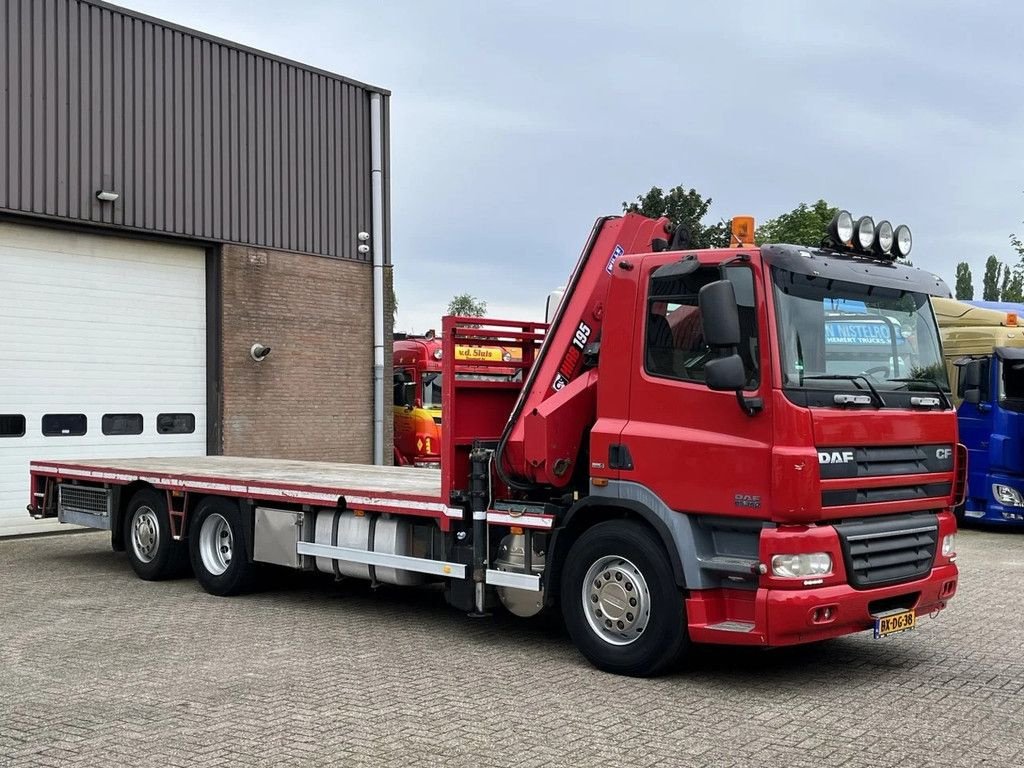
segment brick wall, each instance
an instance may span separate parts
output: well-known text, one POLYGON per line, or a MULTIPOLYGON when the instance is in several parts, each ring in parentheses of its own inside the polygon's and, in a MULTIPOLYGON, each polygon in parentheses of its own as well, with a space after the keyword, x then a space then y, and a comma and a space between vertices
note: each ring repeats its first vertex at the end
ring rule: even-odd
MULTIPOLYGON (((222 441, 224 454, 365 463, 372 462, 372 267, 350 261, 239 246, 224 246, 221 251, 222 337, 222 441), (256 341, 272 348, 270 357, 259 363, 252 361, 248 350, 256 341)), ((390 423, 390 372, 385 375, 385 404, 386 426, 390 423)), ((391 460, 390 429, 386 429, 385 458, 391 460)))

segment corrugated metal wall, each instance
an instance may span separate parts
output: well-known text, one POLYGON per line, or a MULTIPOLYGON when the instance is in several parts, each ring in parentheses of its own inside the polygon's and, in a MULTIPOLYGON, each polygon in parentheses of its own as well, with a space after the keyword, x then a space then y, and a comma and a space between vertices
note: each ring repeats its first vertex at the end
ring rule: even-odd
MULTIPOLYGON (((370 92, 366 86, 87 0, 0 0, 0 210, 221 241, 363 260, 357 252, 356 232, 371 231, 370 92), (115 190, 121 197, 112 204, 96 200, 98 189, 115 190)), ((388 96, 384 93, 385 159, 387 163, 388 96)), ((385 232, 391 228, 385 199, 385 232)))

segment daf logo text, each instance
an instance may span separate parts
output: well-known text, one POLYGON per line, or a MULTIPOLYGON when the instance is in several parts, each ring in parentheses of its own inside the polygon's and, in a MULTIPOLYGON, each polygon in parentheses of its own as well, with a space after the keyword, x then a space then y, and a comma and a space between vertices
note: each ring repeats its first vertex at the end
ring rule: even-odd
POLYGON ((849 449, 844 451, 818 451, 818 457, 820 464, 844 464, 854 461, 854 452, 849 449))

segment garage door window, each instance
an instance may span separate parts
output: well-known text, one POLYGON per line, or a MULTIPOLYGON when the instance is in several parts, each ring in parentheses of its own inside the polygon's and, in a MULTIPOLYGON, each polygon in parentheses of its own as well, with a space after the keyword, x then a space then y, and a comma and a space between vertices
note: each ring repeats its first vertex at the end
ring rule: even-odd
POLYGON ((104 435, 137 435, 142 434, 144 425, 143 415, 139 414, 105 414, 102 418, 102 431, 104 435))
POLYGON ((21 437, 25 435, 26 418, 22 415, 4 414, 0 414, 0 438, 17 437, 21 437))
POLYGON ((159 414, 157 418, 157 431, 161 434, 192 434, 195 430, 195 415, 188 413, 173 413, 171 414, 159 414))
POLYGON ((83 414, 47 414, 42 417, 42 432, 44 436, 81 436, 87 433, 87 417, 83 414))

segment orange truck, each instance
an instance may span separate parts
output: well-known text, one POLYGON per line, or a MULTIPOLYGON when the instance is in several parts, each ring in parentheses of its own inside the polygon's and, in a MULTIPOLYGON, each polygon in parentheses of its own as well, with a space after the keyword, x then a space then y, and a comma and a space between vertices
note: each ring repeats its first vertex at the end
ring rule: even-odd
MULTIPOLYGON (((421 335, 395 333, 393 349, 394 385, 394 461, 396 465, 440 468, 442 413, 442 340, 433 330, 421 335)), ((466 366, 456 365, 456 378, 463 379, 506 381, 515 380, 520 374, 517 368, 502 369, 488 368, 486 373, 479 367, 474 368, 470 361, 495 363, 521 360, 521 351, 495 346, 473 345, 455 345, 455 362, 466 361, 466 366)))

